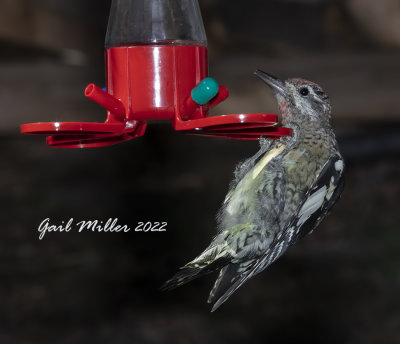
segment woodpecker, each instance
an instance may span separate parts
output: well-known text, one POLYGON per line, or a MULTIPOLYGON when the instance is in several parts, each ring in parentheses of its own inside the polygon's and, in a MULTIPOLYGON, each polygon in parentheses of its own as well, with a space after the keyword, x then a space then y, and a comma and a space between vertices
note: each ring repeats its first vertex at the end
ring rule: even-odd
POLYGON ((244 283, 253 276, 261 272, 281 256, 289 246, 316 228, 338 200, 344 188, 344 163, 333 131, 330 125, 331 106, 329 98, 319 85, 306 80, 295 78, 284 81, 257 69, 255 74, 271 87, 278 102, 282 117, 281 124, 292 129, 292 136, 275 140, 260 138, 260 150, 252 157, 241 163, 236 167, 230 189, 217 216, 218 232, 209 245, 199 256, 182 267, 179 272, 164 284, 161 289, 167 291, 211 272, 219 270, 219 275, 208 298, 208 303, 213 303, 213 312, 223 303, 244 283))

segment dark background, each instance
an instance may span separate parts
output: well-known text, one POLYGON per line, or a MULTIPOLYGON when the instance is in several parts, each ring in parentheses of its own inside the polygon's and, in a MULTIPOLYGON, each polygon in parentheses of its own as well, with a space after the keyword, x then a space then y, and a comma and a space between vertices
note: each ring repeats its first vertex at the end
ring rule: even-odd
POLYGON ((256 152, 258 143, 187 136, 174 132, 167 123, 152 123, 144 137, 108 148, 79 150, 64 150, 47 147, 43 138, 19 135, 20 123, 51 120, 104 120, 105 112, 82 95, 83 89, 89 83, 104 84, 103 42, 110 2, 103 0, 0 0, 0 140, 1 144, 0 177, 1 228, 0 233, 0 343, 372 343, 400 343, 400 213, 399 204, 400 182, 400 4, 398 0, 287 0, 253 1, 200 0, 209 43, 210 73, 231 90, 231 98, 217 108, 214 113, 277 112, 270 91, 251 74, 257 67, 283 78, 299 76, 319 82, 330 95, 334 109, 333 122, 348 167, 346 188, 341 201, 313 235, 306 237, 267 270, 247 283, 215 313, 210 313, 206 298, 216 276, 210 276, 168 293, 159 292, 158 287, 181 266, 205 248, 215 231, 215 215, 226 193, 235 165, 256 152), (119 218, 119 223, 134 227, 140 221, 168 221, 167 233, 49 233, 39 242, 37 229, 40 222, 48 216, 55 225, 69 219, 84 220, 119 218))

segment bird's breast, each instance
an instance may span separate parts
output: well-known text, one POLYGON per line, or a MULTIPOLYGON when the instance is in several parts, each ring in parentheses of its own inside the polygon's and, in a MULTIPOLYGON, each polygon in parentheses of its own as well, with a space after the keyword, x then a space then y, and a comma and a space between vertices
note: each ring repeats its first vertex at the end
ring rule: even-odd
POLYGON ((264 155, 255 165, 243 178, 238 184, 234 190, 230 193, 225 202, 227 205, 226 209, 229 215, 239 214, 245 210, 250 210, 254 202, 253 198, 257 196, 256 191, 263 178, 262 172, 268 169, 268 164, 270 164, 273 159, 278 157, 283 152, 286 147, 284 144, 279 144, 274 147, 264 154, 264 155))

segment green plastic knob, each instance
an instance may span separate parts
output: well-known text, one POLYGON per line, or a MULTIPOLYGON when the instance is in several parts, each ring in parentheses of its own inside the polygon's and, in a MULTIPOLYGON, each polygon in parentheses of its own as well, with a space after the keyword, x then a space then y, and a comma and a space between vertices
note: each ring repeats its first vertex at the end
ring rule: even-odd
POLYGON ((199 105, 203 105, 207 103, 214 97, 215 97, 218 92, 219 88, 219 86, 216 80, 212 78, 209 77, 202 80, 191 92, 191 96, 194 101, 199 105))

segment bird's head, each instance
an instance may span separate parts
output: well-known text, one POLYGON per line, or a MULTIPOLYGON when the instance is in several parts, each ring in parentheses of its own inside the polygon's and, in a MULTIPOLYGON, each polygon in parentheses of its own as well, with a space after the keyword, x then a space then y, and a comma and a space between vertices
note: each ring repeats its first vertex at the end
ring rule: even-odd
POLYGON ((331 110, 329 98, 325 93, 320 86, 313 82, 301 79, 295 78, 284 81, 260 70, 256 70, 255 74, 268 85, 272 88, 278 101, 279 106, 282 113, 282 124, 286 125, 291 122, 301 123, 305 121, 316 121, 322 124, 329 122, 331 110))

